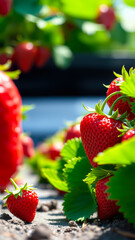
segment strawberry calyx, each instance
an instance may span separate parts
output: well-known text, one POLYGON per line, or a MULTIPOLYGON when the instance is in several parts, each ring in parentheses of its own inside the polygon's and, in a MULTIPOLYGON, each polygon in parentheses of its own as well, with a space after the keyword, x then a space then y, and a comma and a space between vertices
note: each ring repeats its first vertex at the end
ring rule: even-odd
MULTIPOLYGON (((84 106, 85 110, 91 113, 97 113, 101 115, 105 116, 109 118, 116 119, 114 120, 124 121, 124 120, 127 116, 127 112, 123 113, 120 117, 119 114, 119 113, 118 109, 112 113, 114 108, 114 104, 115 105, 117 101, 112 105, 110 109, 108 114, 107 114, 103 112, 104 110, 104 108, 109 98, 116 94, 117 94, 121 93, 119 91, 115 92, 111 94, 103 101, 100 100, 95 106, 95 109, 93 109, 89 107, 85 107, 83 103, 83 108, 84 106)), ((122 96, 121 96, 120 99, 124 97, 122 96)))
POLYGON ((21 72, 20 70, 11 71, 7 71, 11 68, 12 62, 13 61, 9 60, 5 63, 6 64, 0 65, 0 71, 2 71, 8 75, 11 79, 16 79, 14 80, 18 79, 21 72))
MULTIPOLYGON (((8 193, 3 199, 3 200, 7 200, 11 195, 15 195, 14 196, 17 200, 18 196, 22 197, 23 191, 23 190, 32 191, 34 189, 36 189, 31 186, 33 185, 29 186, 28 186, 26 182, 24 186, 18 186, 12 178, 10 178, 10 180, 13 185, 15 189, 16 190, 10 191, 8 189, 4 190, 8 193)), ((5 205, 6 207, 6 202, 5 205)))

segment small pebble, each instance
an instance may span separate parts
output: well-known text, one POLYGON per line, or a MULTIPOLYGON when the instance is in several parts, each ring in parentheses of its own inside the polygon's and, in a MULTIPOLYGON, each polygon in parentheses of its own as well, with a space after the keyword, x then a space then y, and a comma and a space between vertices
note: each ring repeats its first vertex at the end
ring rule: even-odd
POLYGON ((78 227, 77 223, 76 222, 71 220, 72 221, 69 221, 68 225, 71 227, 78 227))

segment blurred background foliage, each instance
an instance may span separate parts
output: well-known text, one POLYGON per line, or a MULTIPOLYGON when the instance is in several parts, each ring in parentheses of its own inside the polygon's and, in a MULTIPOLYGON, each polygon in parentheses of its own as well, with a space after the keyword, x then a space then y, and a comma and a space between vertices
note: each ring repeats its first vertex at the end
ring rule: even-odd
POLYGON ((0 15, 0 27, 1 31, 0 38, 0 63, 4 63, 9 57, 13 62, 14 50, 16 46, 23 42, 30 42, 37 47, 41 46, 50 50, 53 60, 58 67, 66 68, 71 64, 74 53, 86 53, 111 54, 127 54, 133 56, 135 53, 135 0, 73 0, 29 0, 25 1, 19 0, 13 0, 11 10, 4 16, 0 15), (111 27, 106 27, 106 21, 112 21, 110 17, 107 18, 104 23, 98 20, 100 6, 104 4, 113 10, 115 15, 115 20, 111 27))

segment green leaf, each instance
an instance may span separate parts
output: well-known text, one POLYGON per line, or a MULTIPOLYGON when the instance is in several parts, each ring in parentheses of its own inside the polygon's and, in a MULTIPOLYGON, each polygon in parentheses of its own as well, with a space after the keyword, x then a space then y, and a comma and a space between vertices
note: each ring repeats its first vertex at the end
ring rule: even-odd
POLYGON ((49 182, 56 188, 62 191, 68 192, 68 187, 66 182, 63 176, 63 174, 62 174, 58 171, 54 169, 49 168, 51 169, 44 168, 46 169, 42 169, 42 176, 48 179, 49 182))
POLYGON ((19 70, 15 70, 17 71, 10 71, 4 72, 12 79, 18 79, 20 74, 21 74, 21 71, 19 70))
POLYGON ((126 95, 130 97, 131 97, 135 98, 135 74, 133 71, 128 78, 124 79, 125 81, 122 82, 120 86, 121 92, 126 95))
POLYGON ((127 166, 119 169, 119 170, 115 172, 113 177, 111 177, 109 182, 106 184, 110 187, 109 188, 107 191, 110 195, 110 197, 109 198, 113 200, 118 200, 117 204, 120 206, 120 210, 119 211, 123 213, 125 218, 127 218, 129 222, 133 223, 135 227, 135 214, 134 216, 135 210, 135 163, 132 164, 127 166))
POLYGON ((91 215, 95 212, 96 212, 96 204, 95 199, 93 196, 93 194, 92 189, 87 187, 87 191, 73 191, 69 193, 68 193, 64 196, 64 200, 63 207, 64 205, 63 211, 64 209, 64 214, 65 214, 68 220, 81 221, 83 221, 90 218, 91 215))
POLYGON ((56 65, 57 66, 63 69, 65 69, 69 67, 72 61, 73 57, 72 51, 66 46, 55 46, 53 49, 53 55, 54 61, 56 65))
POLYGON ((82 142, 80 138, 73 138, 75 139, 68 140, 67 143, 66 142, 61 152, 61 157, 62 155, 63 159, 67 161, 67 160, 71 160, 72 158, 79 157, 87 157, 85 152, 84 149, 82 142))
POLYGON ((92 169, 91 171, 84 180, 84 182, 85 182, 90 185, 91 184, 95 185, 93 184, 95 184, 100 180, 108 176, 112 175, 113 171, 107 170, 108 169, 103 169, 103 168, 99 166, 97 167, 92 169))
POLYGON ((75 189, 75 191, 81 189, 83 190, 81 191, 85 191, 86 188, 87 190, 87 184, 82 180, 85 179, 87 175, 91 170, 91 165, 88 159, 89 158, 83 157, 79 157, 77 158, 73 158, 73 159, 68 161, 68 162, 63 170, 64 174, 64 176, 66 180, 69 190, 75 189))
POLYGON ((125 3, 126 4, 129 6, 134 7, 135 7, 135 1, 133 0, 123 0, 125 3))
POLYGON ((99 153, 95 159, 93 160, 99 164, 97 165, 109 164, 124 165, 128 165, 132 163, 135 163, 134 151, 135 145, 135 137, 132 137, 132 138, 115 145, 115 146, 109 148, 103 151, 103 153, 99 153))
POLYGON ((13 7, 15 11, 21 14, 28 14, 37 15, 41 10, 43 6, 41 5, 39 5, 39 0, 28 0, 27 3, 25 1, 19 0, 14 0, 14 2, 13 7))

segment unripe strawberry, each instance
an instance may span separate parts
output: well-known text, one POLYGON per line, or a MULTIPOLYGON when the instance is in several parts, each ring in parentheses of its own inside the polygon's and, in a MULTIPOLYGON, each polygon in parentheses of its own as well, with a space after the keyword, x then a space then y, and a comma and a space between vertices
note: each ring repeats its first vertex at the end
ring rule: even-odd
POLYGON ((108 197, 109 196, 107 192, 106 194, 107 187, 106 184, 109 180, 110 176, 108 177, 107 177, 103 179, 98 181, 95 188, 97 201, 98 205, 98 218, 102 220, 104 219, 108 219, 112 218, 117 215, 118 215, 119 206, 116 205, 116 201, 112 200, 109 200, 108 197))

